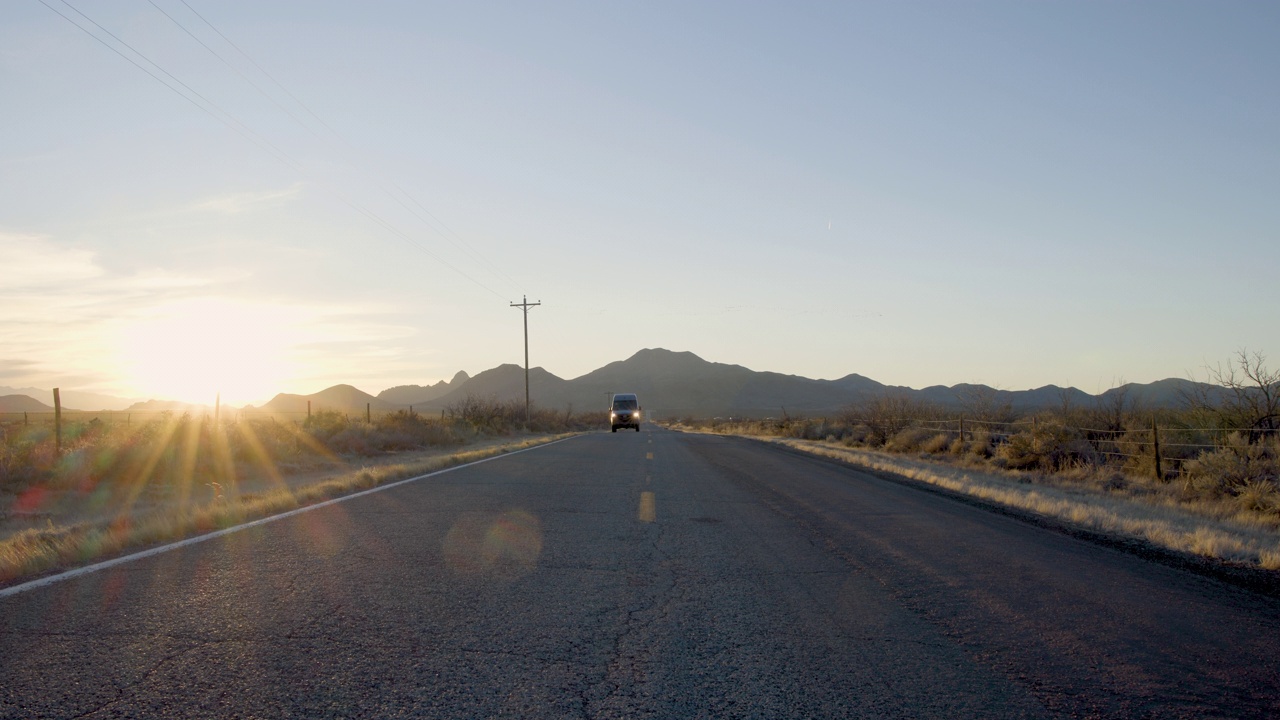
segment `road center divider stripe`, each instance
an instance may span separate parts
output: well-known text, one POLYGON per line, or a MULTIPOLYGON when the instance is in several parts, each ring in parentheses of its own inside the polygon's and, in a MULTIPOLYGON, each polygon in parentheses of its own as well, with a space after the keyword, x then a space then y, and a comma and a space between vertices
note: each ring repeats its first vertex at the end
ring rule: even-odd
POLYGON ((522 449, 496 455, 468 463, 397 481, 358 492, 248 522, 238 525, 101 562, 41 578, 0 590, 0 599, 130 562, 221 537, 239 531, 283 519, 399 486, 518 454, 551 446, 582 435, 569 437, 522 449))
POLYGON ((656 496, 654 492, 649 491, 641 492, 638 516, 639 521, 650 523, 655 522, 656 518, 656 496))

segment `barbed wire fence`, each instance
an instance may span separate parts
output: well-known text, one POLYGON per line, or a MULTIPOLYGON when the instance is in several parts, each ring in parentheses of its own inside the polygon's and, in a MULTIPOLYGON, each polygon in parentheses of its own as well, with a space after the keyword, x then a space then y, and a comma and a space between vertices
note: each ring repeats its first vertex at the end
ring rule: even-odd
MULTIPOLYGON (((894 428, 894 434, 911 430, 932 432, 968 442, 981 438, 997 446, 1008 442, 1016 435, 1026 433, 1033 444, 1050 441, 1049 435, 1057 435, 1087 443, 1093 453, 1120 464, 1133 461, 1150 461, 1157 477, 1166 480, 1168 471, 1177 471, 1182 464, 1205 453, 1220 451, 1241 443, 1232 439, 1244 435, 1244 444, 1280 437, 1280 432, 1273 428, 1191 427, 1169 422, 1162 424, 1153 416, 1149 424, 1139 425, 1133 422, 1122 428, 1103 428, 1072 424, 1036 416, 1012 421, 994 421, 957 416, 951 418, 887 417, 876 418, 876 423, 894 428)), ((858 420, 847 418, 796 418, 778 419, 729 418, 728 423, 753 423, 778 427, 798 423, 808 423, 831 427, 843 424, 856 424, 858 420)), ((726 421, 718 418, 711 423, 726 421)))

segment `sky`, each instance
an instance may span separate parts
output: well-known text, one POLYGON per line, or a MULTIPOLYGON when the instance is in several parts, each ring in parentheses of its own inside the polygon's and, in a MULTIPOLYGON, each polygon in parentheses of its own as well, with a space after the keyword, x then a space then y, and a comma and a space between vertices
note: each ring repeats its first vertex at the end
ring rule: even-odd
POLYGON ((154 0, 14 0, 0 4, 0 386, 76 388, 130 397, 244 404, 348 382, 370 393, 523 361, 522 298, 542 303, 528 312, 530 363, 568 379, 658 346, 757 369, 831 380, 852 373, 907 387, 973 382, 1013 390, 1056 384, 1098 393, 1120 383, 1192 376, 1246 348, 1280 364, 1280 5, 1267 2, 597 2, 495 3, 154 0))

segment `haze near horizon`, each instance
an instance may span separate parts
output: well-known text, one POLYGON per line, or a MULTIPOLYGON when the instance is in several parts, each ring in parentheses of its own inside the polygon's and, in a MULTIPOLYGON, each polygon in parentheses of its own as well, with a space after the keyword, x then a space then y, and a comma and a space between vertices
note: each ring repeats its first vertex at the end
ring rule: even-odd
POLYGON ((0 121, 0 386, 69 387, 118 395, 241 405, 344 383, 375 391, 523 361, 520 299, 543 302, 530 312, 530 364, 571 379, 649 346, 691 351, 708 360, 824 380, 855 373, 912 388, 969 382, 1016 390, 1053 384, 1097 392, 1120 382, 1182 377, 1248 348, 1280 361, 1278 265, 1280 216, 1280 97, 1270 89, 1280 68, 1280 8, 1268 4, 1100 3, 702 5, 480 4, 46 0, 0 6, 0 75, 7 111, 0 121))

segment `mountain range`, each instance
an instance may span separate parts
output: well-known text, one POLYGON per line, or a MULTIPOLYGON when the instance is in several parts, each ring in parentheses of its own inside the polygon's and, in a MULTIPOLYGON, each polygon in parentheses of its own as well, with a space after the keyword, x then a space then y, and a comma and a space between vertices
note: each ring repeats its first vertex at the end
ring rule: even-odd
MULTIPOLYGON (((976 403, 1007 404, 1019 411, 1062 406, 1064 402, 1077 406, 1112 400, 1119 392, 1147 407, 1177 406, 1195 381, 1173 378, 1146 384, 1127 383, 1096 396, 1077 389, 1051 385, 1031 390, 1009 391, 978 385, 933 386, 921 389, 887 385, 854 373, 835 380, 816 380, 794 375, 756 371, 737 365, 709 362, 692 353, 647 348, 622 361, 614 362, 580 377, 566 380, 538 367, 529 370, 529 394, 535 406, 582 411, 605 408, 612 392, 636 392, 652 418, 736 416, 751 417, 833 414, 855 403, 884 394, 896 394, 954 409, 969 407, 976 403)), ((393 387, 373 396, 343 384, 309 396, 281 394, 258 409, 281 412, 305 412, 307 399, 312 401, 312 410, 323 408, 363 413, 367 402, 374 412, 409 407, 421 412, 438 412, 471 396, 507 402, 524 401, 524 370, 520 365, 504 364, 473 376, 460 372, 451 380, 425 386, 409 385, 393 387)))
MULTIPOLYGON (((607 407, 611 393, 636 392, 651 417, 756 417, 833 414, 855 403, 884 394, 895 394, 957 410, 978 403, 1008 405, 1019 411, 1062 406, 1065 402, 1077 406, 1116 399, 1118 392, 1146 407, 1177 406, 1185 393, 1200 383, 1173 378, 1146 384, 1126 384, 1097 395, 1051 385, 1030 390, 1010 391, 979 385, 932 386, 921 389, 887 385, 854 373, 835 380, 816 380, 799 376, 749 370, 743 366, 709 362, 690 352, 644 349, 627 358, 568 381, 539 367, 529 369, 530 396, 535 405, 560 410, 588 411, 607 407)), ((524 400, 524 368, 506 363, 473 376, 461 371, 450 380, 428 385, 405 385, 389 388, 375 396, 348 385, 338 385, 310 395, 280 394, 260 407, 246 406, 246 410, 295 413, 325 409, 351 413, 386 412, 410 408, 422 412, 438 412, 471 396, 504 402, 524 400)), ((0 386, 0 412, 46 411, 27 393, 0 386)), ((118 398, 95 396, 99 399, 81 404, 101 409, 142 410, 168 409, 169 403, 155 401, 129 403, 118 398)), ((71 398, 81 399, 80 394, 63 393, 64 406, 74 407, 71 398)))

